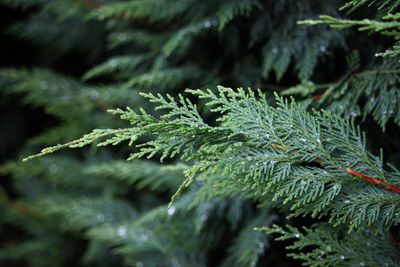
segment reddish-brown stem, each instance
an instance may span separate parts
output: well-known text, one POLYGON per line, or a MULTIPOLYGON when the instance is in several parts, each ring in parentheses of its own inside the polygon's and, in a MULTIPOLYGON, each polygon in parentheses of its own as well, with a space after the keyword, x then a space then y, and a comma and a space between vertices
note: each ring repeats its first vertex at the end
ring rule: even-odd
POLYGON ((349 168, 345 168, 346 171, 351 174, 356 176, 360 177, 369 182, 385 188, 392 191, 397 192, 395 193, 400 193, 400 188, 387 183, 382 181, 368 176, 358 172, 354 171, 353 170, 349 168))
MULTIPOLYGON (((315 87, 318 89, 325 89, 330 87, 343 81, 348 78, 348 77, 357 75, 361 76, 366 75, 380 74, 385 73, 385 74, 390 73, 400 73, 400 69, 390 69, 372 70, 360 72, 359 69, 349 69, 347 73, 341 78, 338 81, 330 83, 318 85, 315 87)), ((326 93, 321 93, 323 94, 315 95, 311 96, 312 99, 317 100, 321 99, 324 95, 326 93)))
MULTIPOLYGON (((352 175, 360 177, 366 181, 377 185, 385 188, 389 190, 393 191, 397 193, 400 193, 400 188, 392 185, 388 183, 382 181, 368 176, 361 173, 355 171, 349 168, 348 168, 340 167, 345 170, 352 175)), ((278 150, 286 151, 290 149, 290 147, 281 145, 273 144, 271 144, 271 147, 275 149, 280 149, 278 150)), ((322 159, 317 158, 314 162, 321 163, 322 163, 322 159)), ((292 151, 294 153, 298 153, 297 149, 292 151)))
POLYGON ((320 95, 315 95, 311 96, 312 99, 317 100, 321 99, 322 98, 324 94, 318 94, 320 95))

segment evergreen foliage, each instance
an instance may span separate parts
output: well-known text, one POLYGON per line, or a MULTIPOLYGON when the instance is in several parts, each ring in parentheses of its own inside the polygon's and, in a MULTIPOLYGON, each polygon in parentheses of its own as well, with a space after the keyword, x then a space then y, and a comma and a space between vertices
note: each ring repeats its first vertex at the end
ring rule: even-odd
MULTIPOLYGON (((358 117, 363 117, 364 119, 371 114, 384 130, 387 122, 392 118, 398 126, 400 123, 400 116, 398 104, 400 99, 398 85, 394 82, 399 78, 398 59, 392 59, 376 60, 364 70, 360 69, 360 60, 358 52, 352 52, 348 58, 348 71, 338 80, 334 82, 323 84, 316 84, 311 81, 305 80, 300 84, 290 88, 285 89, 281 94, 288 95, 299 95, 304 98, 314 94, 318 97, 318 101, 314 101, 315 107, 324 108, 348 119, 358 117), (316 94, 322 90, 322 95, 316 94)), ((310 99, 304 101, 306 105, 311 104, 310 99)))
POLYGON ((7 29, 8 33, 30 41, 39 47, 35 67, 10 66, 0 69, 0 87, 3 95, 17 95, 22 103, 41 109, 57 122, 24 144, 18 157, 0 165, 0 173, 12 177, 12 185, 0 184, 0 235, 6 236, 1 244, 0 263, 9 266, 163 266, 262 266, 267 265, 292 266, 297 263, 309 266, 397 266, 399 261, 400 185, 398 129, 400 122, 400 102, 398 56, 399 1, 351 0, 341 7, 340 1, 182 0, 79 0, 0 0, 0 4, 28 11, 30 18, 7 29), (294 261, 283 259, 275 239, 284 241, 294 261), (73 65, 83 65, 71 72, 62 62, 74 56, 73 65), (353 26, 379 34, 370 35, 354 30, 353 26))

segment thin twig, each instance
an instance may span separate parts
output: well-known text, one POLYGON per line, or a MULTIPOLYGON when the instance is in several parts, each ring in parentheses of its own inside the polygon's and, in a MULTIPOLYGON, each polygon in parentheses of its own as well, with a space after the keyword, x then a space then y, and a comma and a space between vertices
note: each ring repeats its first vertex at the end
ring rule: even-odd
MULTIPOLYGON (((346 168, 342 166, 340 167, 350 174, 355 176, 360 177, 366 181, 377 185, 385 188, 389 190, 393 191, 397 193, 400 193, 400 188, 398 187, 382 181, 378 179, 373 178, 361 173, 355 171, 349 168, 346 168)), ((274 144, 270 144, 272 148, 277 149, 284 151, 288 151, 291 147, 274 144)), ((319 163, 320 163, 324 162, 320 159, 318 158, 313 161, 319 163)), ((298 153, 297 149, 292 151, 294 153, 298 153)))

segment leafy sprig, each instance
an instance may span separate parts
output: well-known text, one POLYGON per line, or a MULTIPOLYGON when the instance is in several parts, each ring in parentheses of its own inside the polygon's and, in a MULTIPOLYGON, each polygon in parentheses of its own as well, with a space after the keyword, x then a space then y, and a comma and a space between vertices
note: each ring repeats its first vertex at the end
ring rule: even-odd
POLYGON ((80 147, 91 143, 97 139, 107 137, 98 145, 117 144, 126 140, 133 142, 142 135, 154 136, 152 140, 134 145, 140 150, 132 154, 130 159, 160 155, 160 159, 179 156, 183 160, 192 162, 190 167, 185 171, 186 179, 171 200, 175 200, 184 188, 190 185, 197 175, 205 172, 209 175, 218 174, 228 178, 217 183, 233 182, 244 190, 250 190, 254 198, 267 194, 292 209, 292 216, 307 214, 314 216, 328 215, 333 224, 348 224, 349 230, 362 229, 379 222, 381 227, 386 228, 398 223, 398 217, 400 197, 397 193, 364 182, 355 172, 368 176, 386 185, 395 186, 399 184, 397 170, 389 171, 383 168, 382 159, 373 155, 367 151, 365 137, 355 125, 333 114, 323 111, 308 112, 305 108, 295 102, 276 96, 276 105, 270 105, 263 93, 250 90, 225 88, 220 86, 217 91, 187 90, 190 94, 206 100, 206 104, 212 107, 211 111, 217 115, 218 126, 211 126, 204 122, 191 100, 180 95, 176 101, 171 95, 141 94, 157 105, 156 109, 167 111, 159 119, 143 111, 136 112, 131 109, 124 110, 120 109, 109 111, 132 123, 130 128, 116 130, 97 130, 73 142, 43 150, 40 154, 28 158, 44 155, 65 147, 80 147), (375 193, 363 196, 366 191, 375 193), (384 221, 380 220, 381 215, 385 217, 384 221), (361 206, 364 212, 358 211, 361 206))

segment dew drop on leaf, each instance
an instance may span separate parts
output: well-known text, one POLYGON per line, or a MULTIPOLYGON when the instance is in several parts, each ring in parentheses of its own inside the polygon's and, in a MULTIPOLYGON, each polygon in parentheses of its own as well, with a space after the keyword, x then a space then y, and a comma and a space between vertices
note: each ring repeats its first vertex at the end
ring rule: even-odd
POLYGON ((167 212, 169 216, 170 214, 170 216, 173 215, 175 212, 175 208, 176 210, 175 206, 171 206, 168 210, 167 212))
POLYGON ((126 35, 124 34, 119 34, 118 37, 119 40, 122 41, 126 40, 126 35))
POLYGON ((54 174, 58 172, 58 168, 55 164, 51 164, 49 167, 49 172, 52 174, 54 174))
POLYGON ((126 227, 124 226, 120 226, 117 230, 117 234, 121 237, 126 237, 126 227))
POLYGON ((104 220, 104 216, 100 214, 96 216, 96 220, 100 222, 103 222, 104 220))
POLYGON ((204 24, 205 27, 208 28, 212 26, 212 22, 209 20, 207 20, 204 24))

